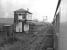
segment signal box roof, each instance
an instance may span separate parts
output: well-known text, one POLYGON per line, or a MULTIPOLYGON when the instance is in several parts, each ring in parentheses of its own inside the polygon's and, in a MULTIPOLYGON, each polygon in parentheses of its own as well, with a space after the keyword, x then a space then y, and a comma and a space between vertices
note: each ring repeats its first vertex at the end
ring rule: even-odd
POLYGON ((27 10, 21 8, 21 9, 14 11, 16 13, 26 13, 33 14, 27 10))

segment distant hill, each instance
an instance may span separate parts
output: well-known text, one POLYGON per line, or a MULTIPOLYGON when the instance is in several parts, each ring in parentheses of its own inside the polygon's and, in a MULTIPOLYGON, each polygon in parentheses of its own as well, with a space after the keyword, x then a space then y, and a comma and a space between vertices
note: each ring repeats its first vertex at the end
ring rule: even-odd
POLYGON ((14 19, 12 18, 0 18, 0 24, 13 24, 14 19))

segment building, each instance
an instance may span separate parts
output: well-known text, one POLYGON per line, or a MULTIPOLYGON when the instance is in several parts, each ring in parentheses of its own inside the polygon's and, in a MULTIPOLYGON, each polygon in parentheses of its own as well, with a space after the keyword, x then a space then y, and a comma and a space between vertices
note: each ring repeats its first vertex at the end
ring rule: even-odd
POLYGON ((29 31, 29 23, 25 22, 31 20, 32 15, 31 17, 32 13, 31 13, 27 10, 23 9, 19 9, 19 10, 14 11, 14 31, 16 32, 20 32, 29 31))
POLYGON ((9 39, 9 36, 10 38, 13 33, 13 20, 15 19, 11 18, 0 18, 0 37, 2 37, 6 39, 7 39, 7 36, 9 39))

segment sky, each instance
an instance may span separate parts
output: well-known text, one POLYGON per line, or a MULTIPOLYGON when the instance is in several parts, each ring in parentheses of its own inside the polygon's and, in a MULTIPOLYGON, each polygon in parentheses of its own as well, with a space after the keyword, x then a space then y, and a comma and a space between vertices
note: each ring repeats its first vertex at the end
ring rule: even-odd
MULTIPOLYGON (((18 9, 22 8, 26 9, 29 8, 29 11, 33 13, 32 16, 33 19, 37 19, 41 21, 42 21, 44 16, 47 16, 47 20, 48 22, 52 22, 56 8, 58 0, 0 0, 0 18, 13 18, 13 11, 17 10, 18 9)), ((66 0, 63 0, 61 7, 62 7, 61 10, 61 15, 62 13, 61 17, 61 21, 64 22, 65 22, 67 17, 66 16, 66 7, 67 9, 66 5, 66 3, 67 5, 66 0), (63 18, 63 16, 64 16, 64 17, 63 18)))

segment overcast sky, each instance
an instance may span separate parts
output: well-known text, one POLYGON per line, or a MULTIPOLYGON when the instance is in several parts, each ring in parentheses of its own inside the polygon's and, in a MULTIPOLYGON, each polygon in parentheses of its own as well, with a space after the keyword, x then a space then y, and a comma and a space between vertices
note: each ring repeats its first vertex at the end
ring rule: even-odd
MULTIPOLYGON (((0 0, 0 17, 3 17, 8 18, 6 17, 12 18, 13 16, 13 11, 17 10, 18 9, 22 8, 26 9, 29 8, 29 11, 33 13, 33 19, 39 19, 41 22, 43 18, 43 16, 47 16, 48 17, 48 21, 51 22, 54 16, 54 15, 56 9, 57 3, 58 0, 0 0)), ((61 8, 62 6, 61 11, 62 12, 61 15, 62 13, 61 17, 61 21, 64 22, 65 22, 67 17, 66 16, 66 11, 67 13, 66 8, 67 8, 66 5, 67 3, 66 2, 67 0, 63 0, 62 3, 62 4, 61 8)))

